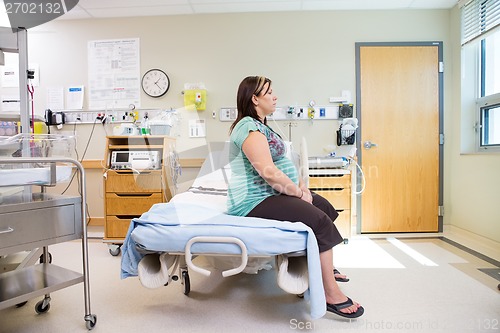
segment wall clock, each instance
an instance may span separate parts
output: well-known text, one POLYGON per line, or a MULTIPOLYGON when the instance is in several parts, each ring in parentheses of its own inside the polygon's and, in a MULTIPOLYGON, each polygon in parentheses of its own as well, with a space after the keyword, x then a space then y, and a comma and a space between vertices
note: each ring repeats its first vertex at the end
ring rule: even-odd
POLYGON ((142 76, 141 86, 143 90, 147 95, 155 98, 163 96, 169 89, 170 85, 170 81, 168 75, 163 71, 159 69, 150 69, 142 76))

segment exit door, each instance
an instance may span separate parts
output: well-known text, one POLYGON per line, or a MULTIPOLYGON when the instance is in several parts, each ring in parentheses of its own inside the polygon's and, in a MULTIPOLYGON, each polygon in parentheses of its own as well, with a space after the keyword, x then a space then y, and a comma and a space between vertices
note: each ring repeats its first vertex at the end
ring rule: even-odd
POLYGON ((358 199, 358 224, 362 233, 413 232, 436 232, 442 229, 439 209, 442 194, 441 165, 442 147, 440 143, 442 104, 442 65, 442 43, 394 43, 385 45, 380 43, 357 43, 356 48, 357 88, 358 115, 360 126, 360 138, 358 142, 358 158, 366 178, 366 189, 358 199))

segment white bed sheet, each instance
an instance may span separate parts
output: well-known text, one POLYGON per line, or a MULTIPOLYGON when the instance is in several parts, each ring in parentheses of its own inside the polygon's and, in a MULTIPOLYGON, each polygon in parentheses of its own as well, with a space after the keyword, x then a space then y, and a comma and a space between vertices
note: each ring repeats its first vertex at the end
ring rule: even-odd
POLYGON ((202 175, 198 175, 190 189, 187 191, 174 196, 170 202, 178 202, 195 203, 198 205, 210 208, 221 213, 227 213, 227 192, 231 171, 228 164, 216 170, 202 175))

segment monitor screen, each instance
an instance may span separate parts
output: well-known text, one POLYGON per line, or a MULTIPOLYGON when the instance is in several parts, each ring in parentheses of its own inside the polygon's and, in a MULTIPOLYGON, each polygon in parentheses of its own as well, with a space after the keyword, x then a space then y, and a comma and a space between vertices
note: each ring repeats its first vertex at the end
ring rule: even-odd
POLYGON ((129 152, 127 151, 123 151, 125 152, 116 152, 116 158, 115 162, 125 162, 125 163, 129 161, 129 152))

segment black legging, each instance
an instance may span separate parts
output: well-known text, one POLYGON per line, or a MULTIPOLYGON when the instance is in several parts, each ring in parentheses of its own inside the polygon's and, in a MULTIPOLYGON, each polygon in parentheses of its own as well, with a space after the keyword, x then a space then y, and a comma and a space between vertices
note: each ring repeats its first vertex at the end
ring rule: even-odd
POLYGON ((342 237, 333 222, 339 215, 333 206, 323 197, 311 191, 313 200, 311 204, 296 197, 284 195, 270 196, 263 201, 247 214, 248 217, 255 217, 293 222, 301 222, 308 226, 313 230, 318 242, 319 252, 327 251, 343 241, 342 237))

